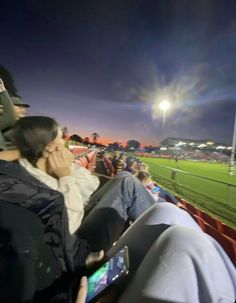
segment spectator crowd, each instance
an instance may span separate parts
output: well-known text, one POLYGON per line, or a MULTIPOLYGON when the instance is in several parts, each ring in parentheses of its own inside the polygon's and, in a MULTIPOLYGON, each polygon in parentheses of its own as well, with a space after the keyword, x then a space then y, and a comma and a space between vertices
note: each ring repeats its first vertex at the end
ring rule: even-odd
POLYGON ((1 66, 0 73, 0 242, 0 302, 68 302, 85 303, 87 291, 87 276, 102 262, 111 258, 124 246, 128 246, 129 256, 129 273, 126 277, 125 281, 121 282, 104 297, 102 302, 139 303, 159 302, 234 302, 236 295, 236 271, 234 265, 217 241, 205 234, 189 213, 179 205, 175 197, 153 181, 147 166, 134 157, 127 157, 123 152, 111 159, 116 175, 103 185, 99 187, 99 177, 76 163, 73 155, 65 146, 61 129, 56 120, 46 116, 27 116, 28 104, 19 96, 11 74, 1 66))

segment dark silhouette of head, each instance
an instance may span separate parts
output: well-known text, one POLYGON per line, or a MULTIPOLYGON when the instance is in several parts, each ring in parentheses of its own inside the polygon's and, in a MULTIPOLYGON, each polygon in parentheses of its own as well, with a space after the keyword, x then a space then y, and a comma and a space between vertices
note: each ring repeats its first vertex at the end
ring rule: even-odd
POLYGON ((33 166, 36 166, 37 161, 42 157, 44 151, 46 146, 54 140, 57 136, 59 127, 57 122, 53 118, 41 116, 28 116, 30 117, 25 117, 18 120, 15 125, 14 130, 14 135, 15 143, 18 148, 20 152, 22 157, 26 158, 33 166))

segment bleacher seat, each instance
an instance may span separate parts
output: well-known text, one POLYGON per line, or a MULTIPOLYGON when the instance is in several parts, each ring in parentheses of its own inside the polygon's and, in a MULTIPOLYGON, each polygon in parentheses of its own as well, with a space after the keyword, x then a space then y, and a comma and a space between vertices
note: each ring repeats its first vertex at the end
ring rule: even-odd
POLYGON ((236 241, 236 230, 228 226, 223 223, 221 223, 222 231, 223 234, 232 239, 236 241))
POLYGON ((198 209, 194 206, 191 204, 187 202, 185 202, 185 206, 189 212, 193 215, 198 215, 199 213, 198 214, 198 209))
POLYGON ((104 156, 104 164, 106 168, 107 172, 108 173, 110 177, 114 176, 114 168, 111 162, 108 158, 109 157, 104 156))
POLYGON ((88 161, 85 156, 81 156, 83 157, 79 157, 76 161, 76 163, 77 163, 81 166, 87 168, 88 164, 88 161))
POLYGON ((223 247, 225 251, 228 255, 231 260, 234 264, 236 267, 236 241, 233 240, 225 236, 219 232, 219 231, 209 224, 205 223, 205 232, 211 236, 223 247))
POLYGON ((220 232, 222 232, 222 223, 217 219, 210 216, 210 215, 203 211, 201 211, 201 213, 200 217, 204 218, 203 219, 203 220, 216 229, 220 232))
POLYGON ((198 224, 205 233, 206 230, 206 222, 200 217, 196 215, 194 215, 194 218, 198 224))

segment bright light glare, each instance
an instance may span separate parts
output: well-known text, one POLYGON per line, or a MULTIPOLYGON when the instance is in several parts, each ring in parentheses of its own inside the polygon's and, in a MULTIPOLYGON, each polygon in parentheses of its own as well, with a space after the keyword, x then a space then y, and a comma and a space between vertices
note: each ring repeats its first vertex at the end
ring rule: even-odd
POLYGON ((160 102, 159 106, 162 111, 167 111, 170 107, 170 103, 166 100, 164 100, 160 102))

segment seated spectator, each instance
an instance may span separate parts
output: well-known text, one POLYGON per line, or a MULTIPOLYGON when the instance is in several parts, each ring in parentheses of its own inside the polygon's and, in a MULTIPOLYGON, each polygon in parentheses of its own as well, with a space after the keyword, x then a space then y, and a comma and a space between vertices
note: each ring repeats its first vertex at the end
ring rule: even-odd
POLYGON ((222 248, 215 240, 202 232, 186 227, 174 225, 170 227, 157 238, 149 249, 139 265, 134 275, 131 275, 130 280, 126 283, 127 287, 122 291, 122 295, 117 302, 122 303, 135 302, 139 303, 160 302, 186 302, 190 303, 213 302, 234 302, 236 297, 236 272, 235 268, 222 248))
POLYGON ((116 167, 119 156, 119 152, 117 151, 116 150, 113 154, 107 153, 107 156, 109 160, 110 160, 112 165, 114 168, 115 170, 115 166, 116 167))
POLYGON ((30 106, 23 103, 18 96, 12 96, 11 98, 5 88, 3 81, 0 78, 0 104, 2 108, 0 112, 0 159, 6 160, 8 161, 15 160, 19 158, 19 151, 14 148, 16 148, 13 141, 13 133, 12 129, 16 121, 21 118, 25 116, 26 112, 26 108, 30 106))
MULTIPOLYGON (((154 206, 146 212, 134 223, 111 249, 108 253, 108 258, 112 257, 120 249, 125 245, 128 246, 129 251, 130 271, 124 283, 120 283, 118 295, 112 300, 101 302, 110 302, 126 303, 135 302, 139 303, 160 302, 186 302, 190 303, 213 302, 234 302, 236 295, 236 270, 232 263, 220 245, 214 239, 202 232, 190 215, 186 212, 169 203, 162 203, 154 206)), ((86 296, 87 283, 86 278, 82 278, 82 284, 77 299, 76 303, 82 303, 86 296)))
POLYGON ((165 190, 155 182, 153 182, 149 173, 145 171, 139 171, 137 174, 138 179, 142 182, 144 186, 154 199, 157 202, 169 202, 174 204, 178 206, 182 206, 182 205, 172 194, 165 190))
POLYGON ((145 163, 141 162, 139 166, 139 170, 142 171, 149 172, 149 166, 145 163))
POLYGON ((127 163, 125 170, 126 171, 130 172, 133 176, 134 175, 138 172, 139 167, 137 159, 133 158, 134 159, 130 159, 129 162, 127 158, 126 165, 127 163))
POLYGON ((125 163, 126 157, 124 153, 120 153, 120 154, 117 160, 113 162, 113 166, 115 170, 115 174, 119 173, 123 171, 124 171, 124 170, 126 166, 126 161, 125 163))
POLYGON ((79 226, 82 220, 84 213, 84 205, 88 200, 90 196, 99 186, 99 179, 90 173, 87 169, 72 163, 74 158, 71 152, 63 146, 65 142, 62 136, 62 132, 55 121, 46 117, 29 117, 19 120, 16 124, 14 130, 14 135, 16 144, 20 151, 22 157, 19 160, 20 165, 26 169, 34 177, 51 188, 59 191, 63 193, 68 214, 69 222, 69 228, 70 234, 73 234, 79 226))
POLYGON ((153 181, 150 175, 147 171, 139 171, 137 174, 137 178, 139 179, 146 189, 154 199, 157 203, 159 197, 160 187, 157 186, 153 181))
POLYGON ((108 249, 120 235, 128 218, 135 220, 146 210, 154 204, 153 200, 138 180, 130 174, 126 172, 121 173, 103 186, 91 197, 90 196, 99 184, 97 177, 91 175, 89 171, 84 168, 75 166, 70 152, 63 147, 62 133, 56 121, 48 117, 26 117, 18 120, 14 129, 15 141, 22 158, 17 162, 0 161, 0 198, 10 203, 15 203, 32 211, 41 219, 45 232, 45 240, 52 248, 56 257, 60 263, 63 271, 74 271, 84 264, 89 252, 94 251, 93 246, 100 246, 108 249), (96 239, 91 243, 82 234, 87 229, 96 239), (84 214, 84 204, 89 200, 87 209, 93 209, 80 224, 84 214))
POLYGON ((0 81, 0 103, 1 107, 0 116, 0 150, 5 150, 6 148, 6 146, 3 132, 6 129, 13 126, 16 120, 13 104, 11 99, 6 90, 3 82, 1 78, 0 81))

